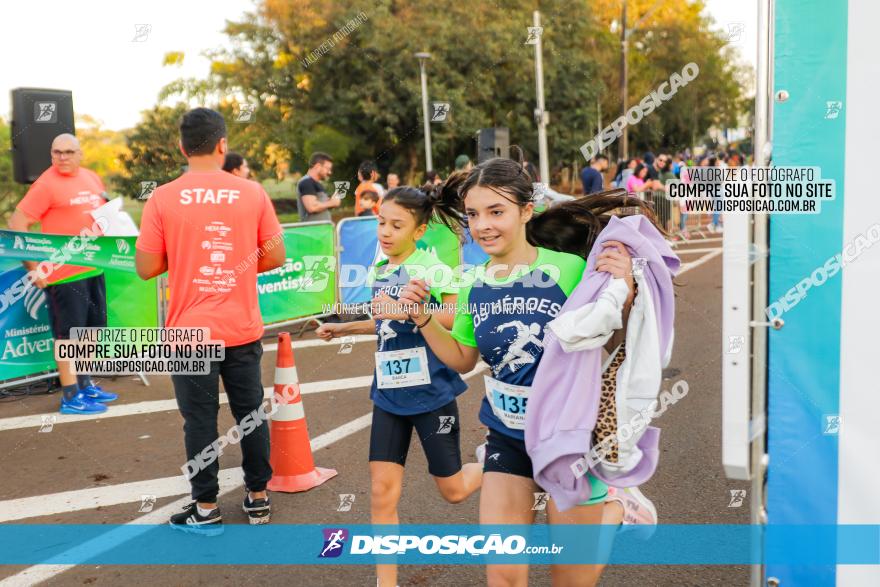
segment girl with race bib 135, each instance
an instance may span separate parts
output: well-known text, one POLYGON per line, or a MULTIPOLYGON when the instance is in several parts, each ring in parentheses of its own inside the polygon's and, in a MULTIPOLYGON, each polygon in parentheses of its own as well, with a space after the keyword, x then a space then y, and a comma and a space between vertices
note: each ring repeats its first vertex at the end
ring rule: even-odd
MULTIPOLYGON (((465 213, 470 234, 490 258, 485 264, 474 268, 459 293, 459 307, 451 330, 422 305, 429 291, 424 280, 412 280, 400 297, 411 304, 411 317, 419 324, 424 339, 442 361, 460 373, 471 371, 481 357, 492 370, 485 378, 485 395, 480 410, 480 421, 488 427, 487 442, 483 449, 484 472, 480 503, 480 524, 533 524, 535 517, 535 501, 542 489, 534 482, 532 464, 523 441, 530 386, 542 355, 544 326, 558 314, 562 305, 580 281, 594 240, 608 220, 607 213, 619 207, 645 206, 634 198, 601 194, 560 204, 534 218, 533 184, 520 165, 513 160, 496 158, 482 163, 468 173, 453 174, 440 188, 443 201, 465 213)), ((585 503, 561 513, 550 499, 546 506, 549 524, 620 524, 627 508, 654 508, 646 499, 641 504, 631 499, 605 503, 609 487, 591 475, 591 498, 585 503)), ((611 241, 598 257, 596 269, 626 280, 630 293, 624 311, 627 315, 633 299, 632 261, 623 244, 611 241)), ((553 585, 595 585, 603 565, 552 565, 553 585)), ((487 565, 488 585, 525 586, 528 580, 528 564, 504 565, 487 565)), ((614 335, 605 349, 613 349, 624 337, 623 329, 614 335)))

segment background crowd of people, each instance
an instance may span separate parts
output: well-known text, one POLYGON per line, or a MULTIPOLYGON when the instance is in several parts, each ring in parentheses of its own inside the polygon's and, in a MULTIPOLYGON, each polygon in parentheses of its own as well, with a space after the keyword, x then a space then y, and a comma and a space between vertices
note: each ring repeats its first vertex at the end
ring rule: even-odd
MULTIPOLYGON (((609 166, 608 156, 599 154, 581 170, 581 185, 585 196, 603 191, 606 187, 623 188, 629 193, 639 195, 641 199, 646 199, 647 192, 665 192, 671 180, 689 181, 687 169, 694 167, 737 167, 750 164, 750 160, 740 152, 734 149, 715 152, 709 151, 698 155, 687 149, 673 154, 662 152, 657 155, 650 151, 645 152, 642 156, 619 160, 613 174, 608 174, 609 166)), ((677 211, 679 236, 688 238, 688 212, 686 203, 681 203, 677 211)), ((706 229, 710 232, 719 232, 724 231, 720 213, 714 213, 706 229)))
MULTIPOLYGON (((642 156, 618 160, 614 166, 606 155, 600 153, 580 171, 580 189, 572 183, 573 197, 584 197, 612 188, 621 188, 643 200, 651 202, 658 197, 656 193, 665 192, 671 180, 689 181, 687 169, 700 166, 736 167, 750 164, 749 158, 736 149, 698 152, 687 150, 672 152, 661 151, 659 155, 647 150, 642 156)), ((311 155, 307 172, 296 183, 295 199, 300 221, 332 221, 331 211, 337 209, 348 210, 345 199, 350 190, 333 185, 327 185, 333 172, 333 156, 327 153, 317 151, 311 155)), ((359 217, 377 215, 384 193, 402 184, 399 174, 390 169, 384 177, 375 161, 366 159, 358 167, 352 214, 359 217)), ((673 217, 668 228, 674 233, 673 238, 690 238, 690 231, 703 226, 696 218, 688 222, 690 215, 686 203, 677 202, 672 205, 673 217)), ((230 152, 224 170, 248 178, 247 161, 239 154, 230 152)), ((443 182, 444 178, 437 170, 427 170, 415 184, 426 190, 443 182)), ((475 164, 468 155, 462 154, 454 160, 454 171, 469 171, 475 164)), ((713 213, 705 227, 710 233, 724 231, 720 213, 713 213)), ((524 157, 522 165, 534 182, 541 182, 536 166, 524 157)))

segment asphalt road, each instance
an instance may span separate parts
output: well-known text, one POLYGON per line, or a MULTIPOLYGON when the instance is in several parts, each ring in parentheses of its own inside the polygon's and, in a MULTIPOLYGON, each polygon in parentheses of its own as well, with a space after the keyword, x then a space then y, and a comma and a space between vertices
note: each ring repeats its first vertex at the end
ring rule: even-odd
MULTIPOLYGON (((165 522, 168 509, 187 497, 164 478, 179 477, 183 462, 182 419, 173 405, 173 393, 169 377, 153 376, 149 388, 133 377, 104 382, 106 387, 121 394, 108 413, 130 410, 128 415, 99 418, 58 419, 50 432, 39 432, 42 414, 56 413, 59 396, 33 396, 0 404, 0 523, 116 524, 165 522), (152 512, 142 512, 142 494, 157 494, 152 512)), ((721 274, 720 239, 698 240, 681 246, 683 264, 696 262, 678 279, 675 350, 662 387, 668 389, 680 379, 688 383, 688 394, 654 423, 662 429, 660 466, 654 478, 641 488, 656 504, 661 524, 749 523, 748 499, 741 507, 729 507, 731 489, 747 489, 747 483, 725 479, 721 463, 721 274)), ((309 523, 336 525, 369 523, 368 424, 363 417, 371 412, 369 385, 358 379, 372 374, 374 341, 357 342, 349 354, 339 354, 340 345, 319 343, 309 331, 296 342, 314 341, 318 344, 294 349, 311 439, 320 439, 324 447, 314 451, 316 465, 338 469, 338 476, 319 487, 301 494, 273 494, 273 522, 286 524, 309 523), (356 495, 350 512, 337 511, 340 493, 356 495)), ((114 585, 125 584, 210 585, 267 585, 340 586, 376 584, 372 566, 80 566, 69 568, 0 566, 0 585, 114 585)), ((412 442, 399 514, 403 524, 474 523, 478 520, 478 496, 452 506, 440 498, 427 470, 419 442, 412 442)), ((608 566, 600 583, 604 587, 631 586, 748 585, 748 567, 723 566, 608 566)), ((480 585, 485 583, 483 567, 474 566, 401 566, 400 585, 480 585)), ((484 429, 476 418, 484 390, 481 374, 469 378, 470 389, 459 398, 464 460, 473 460, 473 448, 483 441, 484 429)), ((247 523, 239 505, 243 491, 236 486, 218 499, 227 524, 247 523)), ((268 332, 263 365, 263 384, 271 386, 275 359, 274 337, 268 332)), ((234 469, 241 460, 237 446, 230 446, 220 460, 222 469, 234 469)), ((529 585, 550 585, 549 568, 532 566, 529 585)), ((220 409, 220 431, 234 425, 226 404, 220 409)))

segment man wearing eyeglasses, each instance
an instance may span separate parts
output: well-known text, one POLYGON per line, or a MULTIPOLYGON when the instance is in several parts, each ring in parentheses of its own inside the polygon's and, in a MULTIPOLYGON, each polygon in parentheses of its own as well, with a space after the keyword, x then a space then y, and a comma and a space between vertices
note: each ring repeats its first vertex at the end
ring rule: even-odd
POLYGON ((652 163, 648 165, 648 177, 652 180, 659 180, 661 171, 665 165, 667 160, 667 155, 661 154, 654 159, 652 163))
MULTIPOLYGON (((79 235, 85 230, 101 233, 90 212, 106 203, 104 184, 95 172, 80 166, 82 155, 77 138, 70 134, 61 134, 54 139, 51 148, 52 164, 32 185, 9 220, 10 230, 25 231, 39 221, 42 233, 72 235, 79 235)), ((38 262, 25 261, 24 265, 29 271, 33 285, 45 291, 53 336, 57 339, 69 339, 71 327, 107 327, 106 296, 103 272, 99 269, 66 264, 53 266, 50 274, 38 270, 38 262)), ((61 413, 88 415, 104 412, 108 409, 104 404, 117 399, 117 395, 103 390, 92 382, 89 376, 75 374, 69 361, 57 360, 62 389, 61 413)))

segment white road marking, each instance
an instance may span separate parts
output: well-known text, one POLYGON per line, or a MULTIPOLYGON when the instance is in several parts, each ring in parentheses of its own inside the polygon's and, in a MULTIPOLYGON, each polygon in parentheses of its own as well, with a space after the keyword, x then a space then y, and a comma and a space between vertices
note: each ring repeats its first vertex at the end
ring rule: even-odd
MULTIPOLYGON (((136 501, 144 494, 154 495, 159 498, 183 494, 189 492, 189 484, 181 474, 177 476, 112 485, 9 500, 0 501, 0 523, 32 517, 37 517, 114 505, 136 501)), ((323 447, 368 425, 369 421, 361 426, 362 418, 371 418, 371 413, 315 438, 311 442, 313 451, 323 447)), ((221 484, 225 474, 226 482, 231 482, 229 476, 237 471, 239 481, 241 477, 239 468, 221 470, 221 484)), ((462 377, 466 379, 486 369, 485 363, 480 363, 475 369, 462 377)))
MULTIPOLYGON (((88 417, 60 414, 56 412, 15 417, 0 418, 0 432, 10 430, 38 427, 42 425, 43 418, 55 417, 54 425, 78 422, 90 422, 95 420, 168 411, 177 409, 176 400, 153 400, 121 405, 110 405, 107 412, 88 417)), ((372 376, 363 376, 305 383, 301 383, 301 391, 303 395, 328 391, 339 391, 371 385, 372 376)), ((314 340, 297 341, 292 343, 293 349, 339 345, 339 341, 327 342, 316 339, 314 340)), ((352 337, 355 344, 363 342, 374 341, 378 338, 374 335, 357 335, 352 337)), ((277 351, 277 343, 263 345, 264 352, 277 351)), ((229 403, 226 394, 220 393, 220 404, 229 403)), ((271 397, 273 387, 266 387, 266 397, 271 397)))
MULTIPOLYGON (((372 386, 373 375, 354 377, 320 381, 300 384, 300 391, 302 395, 359 388, 372 386)), ((274 387, 266 387, 267 397, 271 397, 274 387)))
POLYGON ((697 267, 718 256, 722 254, 723 250, 719 249, 711 253, 709 253, 692 262, 682 264, 680 269, 677 275, 681 275, 688 271, 697 267))
MULTIPOLYGON (((164 524, 171 515, 178 512, 190 502, 191 498, 187 496, 152 511, 126 524, 140 528, 142 532, 127 528, 124 532, 119 529, 113 530, 67 551, 60 556, 75 556, 78 551, 92 555, 102 553, 116 547, 140 534, 154 529, 156 524, 164 524)), ((124 484, 85 492, 100 492, 100 495, 79 496, 96 501, 100 498, 103 505, 112 505, 140 500, 142 491, 158 498, 189 493, 188 482, 181 476, 124 484), (109 495, 112 502, 106 500, 109 495)), ((0 581, 0 587, 29 586, 46 581, 76 566, 64 564, 51 565, 34 565, 0 581)), ((312 452, 328 446, 369 426, 373 414, 368 413, 311 440, 312 452)), ((218 477, 220 485, 219 495, 230 493, 243 485, 243 474, 240 468, 220 470, 218 477)), ((0 520, 14 520, 40 515, 51 515, 60 511, 37 513, 28 510, 25 515, 4 505, 10 502, 0 502, 0 520), (9 517, 18 513, 17 517, 9 517)), ((28 507, 47 509, 48 500, 63 493, 26 499, 31 500, 28 507)))
POLYGON ((685 249, 677 250, 676 253, 678 255, 698 253, 704 253, 718 251, 722 249, 719 247, 708 247, 706 248, 701 248, 685 249))
MULTIPOLYGON (((5 418, 0 419, 0 432, 10 430, 29 428, 39 428, 42 424, 44 418, 55 417, 54 425, 73 423, 91 422, 98 420, 166 411, 178 410, 176 400, 170 400, 154 400, 114 406, 110 405, 107 412, 87 417, 75 415, 67 415, 54 412, 49 413, 5 418)), ((361 388, 370 386, 372 381, 372 375, 304 383, 300 383, 301 394, 305 395, 333 391, 340 391, 361 388)), ((273 386, 264 387, 265 398, 271 397, 273 393, 273 386)), ((221 405, 229 403, 226 393, 220 393, 219 400, 221 405)))
MULTIPOLYGON (((0 587, 10 587, 31 586, 48 580, 76 566, 60 565, 33 565, 0 581, 0 587)), ((311 447, 313 452, 330 445, 371 425, 372 413, 367 413, 311 440, 311 447)), ((93 555, 115 548, 134 537, 130 528, 124 532, 112 530, 88 542, 73 548, 57 556, 73 556, 80 549, 93 555)), ((190 502, 191 498, 187 496, 146 514, 125 525, 140 525, 145 533, 154 528, 156 524, 165 523, 170 515, 179 511, 190 502)), ((218 476, 220 487, 219 495, 224 495, 243 486, 243 476, 240 468, 221 470, 218 476)), ((158 479, 153 481, 167 491, 168 487, 177 487, 181 494, 189 491, 182 476, 158 479)), ((79 508, 66 497, 61 497, 66 504, 74 508, 66 507, 56 511, 37 513, 28 512, 29 515, 8 519, 22 519, 29 517, 49 515, 97 506, 89 505, 79 508)), ((23 498, 48 511, 49 498, 65 495, 60 494, 23 498)), ((0 502, 0 521, 4 521, 2 512, 7 511, 7 516, 16 511, 14 502, 19 502, 24 500, 10 500, 6 502, 0 502)), ((462 376, 467 379, 485 370, 487 365, 481 361, 473 370, 462 376)), ((114 503, 131 503, 141 499, 140 494, 130 493, 125 501, 118 501, 114 503)), ((151 482, 135 482, 114 487, 138 485, 151 482)), ((149 494, 159 496, 155 487, 151 486, 149 494)), ((120 492, 113 490, 112 494, 118 499, 120 492)), ((67 493, 79 493, 92 490, 81 490, 67 493)), ((111 505, 103 503, 99 505, 111 505)))
POLYGON ((717 237, 713 238, 703 238, 697 239, 691 238, 686 240, 670 241, 671 246, 675 247, 684 245, 693 244, 700 245, 711 242, 721 242, 723 239, 723 237, 717 237))
MULTIPOLYGON (((318 339, 305 340, 292 342, 293 349, 316 347, 326 347, 337 346, 341 344, 341 340, 325 341, 318 339)), ((358 343, 377 340, 377 335, 354 335, 352 343, 358 343)), ((277 351, 277 342, 275 343, 263 344, 264 352, 277 351)))
MULTIPOLYGON (((135 502, 141 499, 141 495, 154 495, 157 499, 190 493, 189 482, 181 475, 119 484, 31 497, 0 501, 0 523, 29 518, 72 512, 135 502)), ((331 444, 370 425, 372 414, 366 414, 311 440, 311 447, 314 452, 331 444)), ((221 489, 239 487, 243 482, 241 467, 220 470, 218 478, 221 489)))

